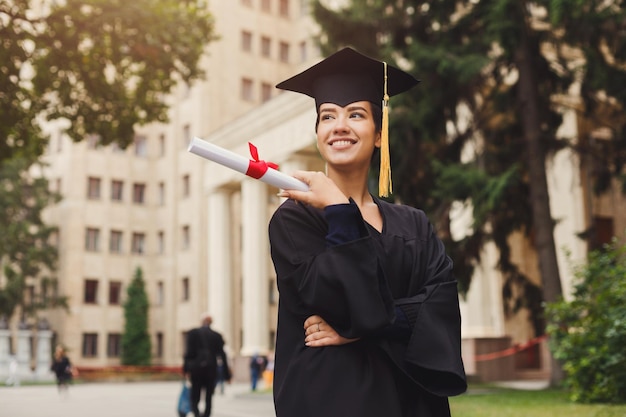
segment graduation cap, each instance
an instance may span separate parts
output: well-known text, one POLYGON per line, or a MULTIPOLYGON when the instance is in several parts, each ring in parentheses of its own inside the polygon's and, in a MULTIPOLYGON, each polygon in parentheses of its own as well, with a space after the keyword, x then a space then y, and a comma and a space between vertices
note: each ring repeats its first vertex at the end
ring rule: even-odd
POLYGON ((322 103, 332 103, 344 107, 351 103, 359 101, 369 101, 378 106, 382 106, 381 161, 379 183, 379 196, 387 196, 392 191, 391 172, 388 143, 388 103, 389 97, 399 94, 415 86, 419 81, 409 74, 384 62, 370 58, 350 48, 346 47, 300 73, 276 85, 277 88, 305 94, 315 99, 317 111, 322 103))

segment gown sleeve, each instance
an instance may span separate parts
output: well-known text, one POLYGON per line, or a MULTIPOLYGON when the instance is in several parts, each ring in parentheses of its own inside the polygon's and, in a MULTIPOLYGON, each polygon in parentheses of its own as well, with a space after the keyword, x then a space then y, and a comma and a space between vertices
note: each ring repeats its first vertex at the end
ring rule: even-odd
POLYGON ((461 355, 461 345, 460 316, 457 283, 452 274, 453 263, 447 255, 443 244, 429 223, 425 254, 419 271, 425 280, 422 288, 412 297, 402 298, 395 301, 396 308, 402 311, 406 319, 405 323, 398 321, 394 326, 407 326, 411 329, 403 358, 397 358, 404 366, 404 370, 419 384, 431 393, 442 396, 459 395, 467 390, 466 377, 461 355))
POLYGON ((313 314, 318 314, 328 321, 339 334, 347 338, 363 337, 390 324, 394 318, 393 300, 382 271, 378 250, 369 236, 358 207, 352 202, 341 207, 328 207, 326 213, 300 203, 288 201, 273 216, 269 228, 271 250, 282 300, 291 311, 304 319, 313 314))

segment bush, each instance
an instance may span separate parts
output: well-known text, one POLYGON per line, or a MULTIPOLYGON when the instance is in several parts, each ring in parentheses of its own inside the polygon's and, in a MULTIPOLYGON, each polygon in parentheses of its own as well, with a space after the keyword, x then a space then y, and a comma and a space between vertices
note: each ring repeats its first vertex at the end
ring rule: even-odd
POLYGON ((571 301, 562 301, 549 304, 546 309, 548 321, 547 329, 551 339, 550 346, 556 359, 560 360, 566 373, 565 382, 572 392, 573 399, 578 402, 591 403, 595 402, 614 403, 626 403, 626 246, 619 246, 615 242, 602 250, 590 253, 587 265, 576 266, 575 275, 578 281, 571 301))

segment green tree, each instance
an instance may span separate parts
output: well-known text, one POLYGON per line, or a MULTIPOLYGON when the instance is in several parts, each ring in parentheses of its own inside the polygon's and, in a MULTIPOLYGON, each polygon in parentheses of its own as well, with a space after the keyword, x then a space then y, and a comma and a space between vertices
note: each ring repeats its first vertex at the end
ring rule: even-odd
MULTIPOLYGON (((626 152, 626 119, 622 116, 626 95, 626 43, 622 34, 626 24, 623 1, 542 0, 538 1, 480 0, 474 2, 402 0, 352 0, 340 8, 325 7, 323 1, 314 2, 314 15, 322 27, 321 48, 326 54, 347 43, 368 54, 406 68, 423 82, 419 87, 394 99, 390 133, 395 196, 408 204, 424 208, 432 216, 454 259, 462 290, 467 290, 481 247, 489 240, 496 242, 500 252, 499 268, 505 276, 504 294, 513 310, 526 305, 533 313, 536 333, 544 332, 543 301, 556 301, 562 293, 553 234, 554 220, 551 215, 546 177, 546 158, 565 146, 584 150, 586 155, 602 158, 597 165, 605 167, 595 179, 613 178, 622 174, 626 152), (579 86, 581 116, 592 126, 606 128, 611 132, 610 153, 588 153, 588 136, 582 136, 570 143, 558 139, 557 130, 562 122, 560 103, 555 100, 579 86), (510 260, 509 238, 514 231, 521 231, 533 239, 538 255, 542 287, 534 286, 510 260), (449 213, 454 201, 470 202, 474 212, 473 233, 458 242, 451 239, 449 213), (461 161, 462 150, 472 141, 476 154, 471 162, 461 161), (463 117, 463 109, 472 117, 463 117)), ((553 363, 552 383, 557 383, 560 377, 558 364, 553 363)))
POLYGON ((49 191, 47 181, 43 178, 28 175, 29 163, 22 159, 12 159, 0 164, 0 213, 4 213, 0 221, 0 268, 0 316, 9 319, 17 312, 21 313, 23 318, 34 317, 39 310, 58 307, 66 307, 66 298, 57 294, 56 287, 57 282, 54 275, 57 259, 57 250, 50 238, 56 229, 45 224, 42 219, 42 212, 47 205, 58 200, 58 196, 49 191), (33 291, 26 291, 30 287, 33 291))
POLYGON ((148 332, 148 319, 149 303, 145 288, 142 269, 137 267, 134 276, 127 290, 127 298, 124 304, 124 315, 125 319, 124 332, 122 336, 122 342, 121 363, 124 365, 148 366, 151 362, 151 345, 150 336, 148 332))
POLYGON ((573 399, 580 402, 599 402, 622 403, 626 402, 626 314, 626 256, 626 246, 620 246, 615 242, 601 250, 592 251, 586 264, 575 267, 575 274, 578 279, 571 301, 563 300, 548 304, 547 313, 549 318, 548 331, 551 336, 551 347, 556 357, 563 361, 566 374, 565 382, 570 387, 573 399))
POLYGON ((207 44, 215 39, 213 20, 203 2, 187 0, 74 0, 42 2, 23 0, 8 1, 2 0, 0 6, 0 161, 17 156, 39 156, 43 151, 47 140, 39 128, 37 117, 49 120, 64 119, 70 122, 66 132, 76 141, 83 140, 87 134, 99 134, 102 145, 114 142, 125 148, 132 141, 135 126, 151 122, 167 120, 167 107, 164 98, 178 82, 190 83, 204 75, 198 64, 207 44))

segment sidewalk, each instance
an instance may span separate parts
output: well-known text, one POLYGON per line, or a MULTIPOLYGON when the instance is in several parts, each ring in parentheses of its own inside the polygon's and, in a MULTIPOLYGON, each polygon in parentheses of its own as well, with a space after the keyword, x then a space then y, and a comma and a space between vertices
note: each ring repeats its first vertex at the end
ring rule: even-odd
MULTIPOLYGON (((0 386, 0 417, 144 417, 177 417, 176 405, 182 382, 129 382, 127 383, 85 383, 71 386, 66 396, 59 394, 55 385, 45 385, 10 387, 0 386)), ((214 396, 212 417, 275 417, 271 392, 260 392, 252 393, 248 384, 237 384, 225 385, 225 393, 222 395, 217 392, 214 396)))

